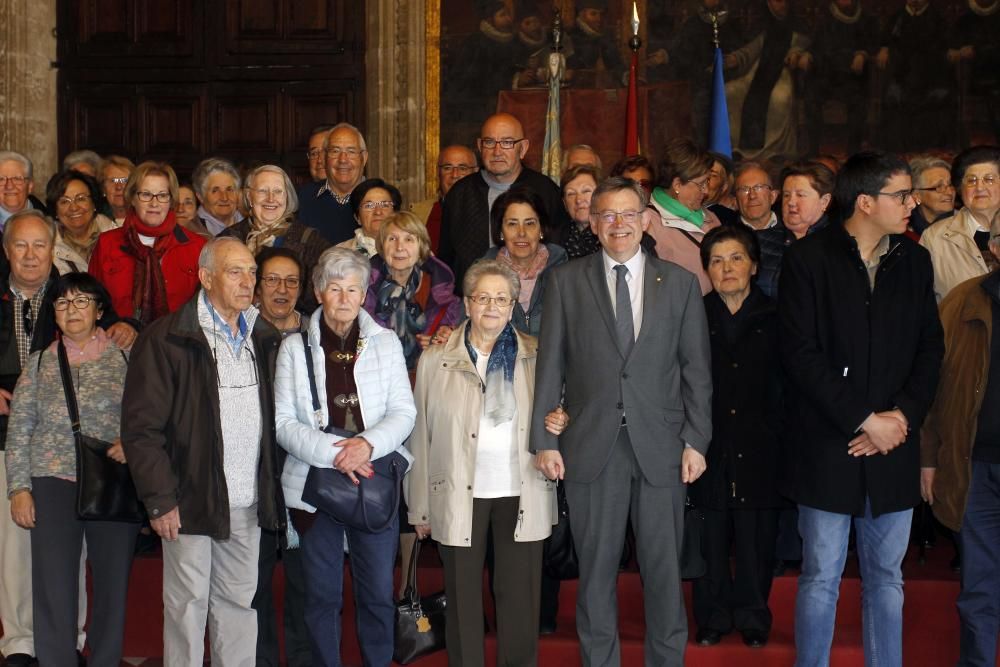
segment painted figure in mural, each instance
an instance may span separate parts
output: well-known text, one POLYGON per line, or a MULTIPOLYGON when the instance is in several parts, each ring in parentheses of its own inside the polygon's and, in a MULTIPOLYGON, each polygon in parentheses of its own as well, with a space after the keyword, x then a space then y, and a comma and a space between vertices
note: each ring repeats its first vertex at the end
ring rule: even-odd
POLYGON ((996 40, 1000 33, 1000 0, 967 0, 968 10, 956 21, 946 57, 950 63, 969 63, 965 71, 968 78, 969 92, 985 97, 989 119, 994 135, 994 141, 1000 141, 1000 75, 1000 43, 996 40))
POLYGON ((595 76, 593 79, 577 75, 573 77, 576 83, 585 87, 590 83, 615 87, 620 86, 624 67, 619 45, 616 41, 614 31, 607 23, 608 0, 576 0, 576 21, 567 31, 567 37, 571 45, 571 53, 567 57, 567 66, 569 70, 605 70, 611 77, 595 76))
POLYGON ((741 27, 724 0, 701 0, 697 11, 685 21, 658 58, 667 60, 665 79, 686 80, 689 84, 692 118, 692 138, 701 145, 706 145, 708 134, 708 119, 710 115, 710 87, 714 53, 713 30, 713 18, 717 24, 720 46, 724 54, 732 53, 748 41, 741 27))
POLYGON ((813 40, 808 52, 799 60, 804 69, 812 72, 806 83, 806 116, 808 127, 808 143, 805 152, 812 155, 820 151, 820 136, 823 129, 823 104, 828 100, 845 100, 848 125, 847 150, 851 154, 861 149, 868 106, 868 92, 872 60, 878 43, 878 18, 865 12, 859 0, 834 0, 820 17, 813 32, 813 40))
POLYGON ((775 155, 798 155, 797 138, 796 94, 793 77, 794 71, 801 66, 801 59, 809 45, 809 39, 804 27, 799 25, 792 13, 790 0, 767 0, 762 23, 756 35, 739 50, 725 55, 725 65, 728 72, 726 88, 733 148, 745 158, 763 160, 775 155))
POLYGON ((907 0, 906 5, 891 17, 882 36, 875 64, 886 71, 884 77, 887 82, 884 95, 882 115, 882 142, 887 150, 921 150, 933 146, 946 145, 951 125, 950 106, 952 74, 946 59, 947 37, 943 28, 945 21, 940 12, 926 0, 907 0), (908 123, 898 122, 901 117, 907 117, 908 123))

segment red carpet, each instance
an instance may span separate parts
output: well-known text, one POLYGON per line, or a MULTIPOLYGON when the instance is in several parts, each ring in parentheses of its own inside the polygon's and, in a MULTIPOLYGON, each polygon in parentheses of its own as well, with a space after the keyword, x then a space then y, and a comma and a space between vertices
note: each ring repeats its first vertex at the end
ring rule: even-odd
MULTIPOLYGON (((905 567, 904 664, 908 667, 942 667, 954 665, 958 655, 958 619, 954 604, 958 589, 956 578, 946 567, 952 548, 942 539, 943 544, 930 551, 928 564, 921 565, 909 557, 905 567)), ((793 629, 796 579, 794 575, 776 578, 770 600, 775 620, 770 643, 764 649, 750 649, 744 646, 738 634, 729 635, 716 647, 703 648, 691 643, 686 654, 686 664, 693 667, 792 666, 794 659, 793 629)), ((139 558, 133 570, 124 656, 158 657, 162 655, 161 561, 157 558, 139 558)), ((862 665, 860 583, 850 565, 842 586, 831 667, 854 667, 862 665)), ((642 592, 638 573, 626 572, 619 578, 620 631, 622 639, 623 666, 642 665, 643 648, 642 592)), ((564 582, 560 597, 559 631, 540 640, 539 665, 580 665, 573 618, 577 582, 564 582)), ((361 665, 354 633, 353 606, 348 582, 344 613, 344 659, 346 665, 361 665)), ((431 549, 422 557, 421 586, 425 593, 443 589, 442 574, 431 549)), ((445 653, 441 652, 414 663, 420 667, 443 667, 448 664, 445 653)), ((487 639, 488 663, 495 661, 495 639, 491 634, 487 639)), ((281 587, 280 575, 275 582, 276 593, 281 587)), ((690 602, 690 589, 688 585, 685 592, 690 602)))

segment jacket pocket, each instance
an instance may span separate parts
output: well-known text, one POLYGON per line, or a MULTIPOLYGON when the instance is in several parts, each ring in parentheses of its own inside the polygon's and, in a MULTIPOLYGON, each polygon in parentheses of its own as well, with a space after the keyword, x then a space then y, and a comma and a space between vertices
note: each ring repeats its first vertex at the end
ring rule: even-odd
POLYGON ((431 496, 435 496, 443 494, 447 491, 448 483, 444 474, 432 476, 429 481, 429 492, 431 496))

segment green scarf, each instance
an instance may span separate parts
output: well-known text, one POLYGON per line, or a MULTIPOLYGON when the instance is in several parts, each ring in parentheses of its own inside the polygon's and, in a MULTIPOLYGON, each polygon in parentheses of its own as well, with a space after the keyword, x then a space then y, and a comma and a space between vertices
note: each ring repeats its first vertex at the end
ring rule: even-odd
POLYGON ((704 223, 704 210, 691 210, 669 195, 663 188, 658 187, 654 189, 652 196, 655 202, 672 214, 696 226, 700 229, 704 223))

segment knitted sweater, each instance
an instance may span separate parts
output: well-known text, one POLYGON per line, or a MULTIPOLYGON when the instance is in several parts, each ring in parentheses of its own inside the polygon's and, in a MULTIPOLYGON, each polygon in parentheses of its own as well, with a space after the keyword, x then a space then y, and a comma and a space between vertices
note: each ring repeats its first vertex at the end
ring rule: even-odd
MULTIPOLYGON (((54 477, 72 481, 76 480, 76 450, 56 352, 54 345, 31 354, 14 392, 6 444, 7 494, 19 489, 31 489, 31 477, 54 477)), ((70 367, 76 393, 83 433, 108 442, 114 442, 120 435, 121 402, 127 363, 120 349, 112 341, 98 359, 70 367)))

